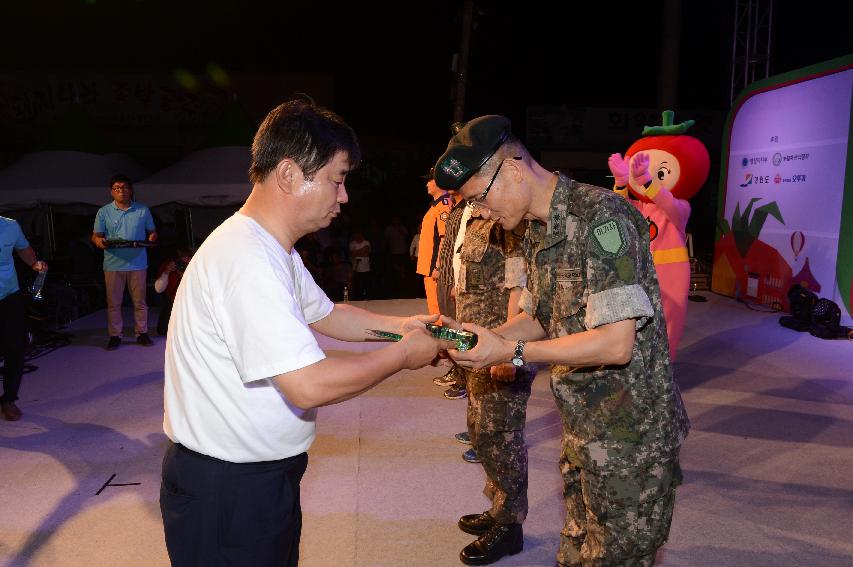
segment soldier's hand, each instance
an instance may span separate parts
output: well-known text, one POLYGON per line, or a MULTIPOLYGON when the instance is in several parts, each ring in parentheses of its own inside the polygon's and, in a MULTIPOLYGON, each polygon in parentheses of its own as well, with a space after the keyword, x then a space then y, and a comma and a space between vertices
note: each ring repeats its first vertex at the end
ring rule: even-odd
POLYGON ((94 242, 97 247, 101 249, 106 249, 107 247, 107 239, 102 236, 99 236, 95 237, 94 242))
POLYGON ((505 339, 488 329, 471 323, 463 323, 461 329, 473 332, 478 335, 477 345, 472 350, 461 351, 454 349, 448 349, 448 354, 460 365, 476 369, 484 368, 509 361, 514 354, 516 342, 505 339))
POLYGON ((433 315, 426 314, 422 315, 417 315, 406 318, 400 327, 401 335, 413 330, 424 330, 427 323, 434 323, 438 321, 439 317, 438 315, 433 315))
POLYGON ((462 327, 462 324, 450 317, 445 315, 440 315, 440 321, 441 325, 454 329, 458 329, 462 327))
POLYGON ((432 337, 423 327, 419 329, 412 330, 406 333, 398 344, 404 349, 405 355, 404 368, 409 369, 416 369, 431 364, 437 357, 442 347, 441 342, 432 337))

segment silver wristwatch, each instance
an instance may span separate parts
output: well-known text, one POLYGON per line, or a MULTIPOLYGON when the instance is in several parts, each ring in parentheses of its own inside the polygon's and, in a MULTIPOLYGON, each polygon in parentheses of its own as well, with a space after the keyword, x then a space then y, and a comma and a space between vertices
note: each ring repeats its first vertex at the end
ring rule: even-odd
POLYGON ((524 349, 526 342, 523 340, 519 340, 515 348, 514 354, 511 360, 512 364, 517 367, 523 366, 525 363, 523 356, 524 349))

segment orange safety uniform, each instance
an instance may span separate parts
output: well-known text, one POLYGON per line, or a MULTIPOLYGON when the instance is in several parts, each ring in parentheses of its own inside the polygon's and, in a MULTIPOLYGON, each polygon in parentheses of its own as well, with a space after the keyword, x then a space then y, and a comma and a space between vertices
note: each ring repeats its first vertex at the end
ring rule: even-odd
POLYGON ((431 202, 429 209, 424 216, 421 226, 417 267, 416 272, 424 277, 424 281, 429 313, 434 314, 439 314, 439 309, 437 295, 437 281, 431 277, 435 269, 441 240, 445 233, 445 222, 453 205, 453 199, 446 193, 431 202))

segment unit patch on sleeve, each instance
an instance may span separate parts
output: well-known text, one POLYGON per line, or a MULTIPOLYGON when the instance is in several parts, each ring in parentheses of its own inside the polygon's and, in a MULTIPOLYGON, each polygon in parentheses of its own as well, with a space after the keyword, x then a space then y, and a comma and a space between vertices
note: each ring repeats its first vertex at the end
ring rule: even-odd
POLYGON ((593 239, 602 252, 606 255, 614 257, 619 256, 625 253, 627 249, 627 243, 622 226, 616 219, 606 219, 592 227, 592 231, 593 239))

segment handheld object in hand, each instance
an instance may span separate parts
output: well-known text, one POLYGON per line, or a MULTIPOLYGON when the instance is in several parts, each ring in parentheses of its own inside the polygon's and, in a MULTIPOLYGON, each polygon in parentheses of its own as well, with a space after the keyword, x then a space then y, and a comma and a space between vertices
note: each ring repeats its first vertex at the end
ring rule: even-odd
POLYGON ((470 350, 476 346, 477 342, 477 335, 473 332, 462 330, 455 330, 448 327, 427 323, 426 325, 427 331, 431 333, 434 337, 442 340, 446 340, 454 342, 457 350, 462 351, 470 350))
MULTIPOLYGON (((477 343, 477 335, 469 331, 459 330, 454 330, 447 327, 426 323, 425 325, 428 332, 437 339, 451 341, 455 343, 456 349, 462 351, 472 349, 477 343)), ((387 340, 398 341, 402 339, 402 335, 380 330, 369 329, 366 331, 375 337, 387 340)))
POLYGON ((31 286, 29 291, 32 295, 34 300, 38 301, 42 301, 44 298, 42 294, 43 289, 47 273, 47 268, 42 269, 44 270, 39 271, 31 286))
POLYGON ((391 341, 398 341, 402 339, 402 335, 395 333, 380 330, 370 329, 365 330, 374 337, 391 341))
POLYGON ((143 247, 147 248, 157 245, 153 242, 145 240, 136 240, 114 239, 106 239, 107 248, 136 248, 143 247))

